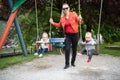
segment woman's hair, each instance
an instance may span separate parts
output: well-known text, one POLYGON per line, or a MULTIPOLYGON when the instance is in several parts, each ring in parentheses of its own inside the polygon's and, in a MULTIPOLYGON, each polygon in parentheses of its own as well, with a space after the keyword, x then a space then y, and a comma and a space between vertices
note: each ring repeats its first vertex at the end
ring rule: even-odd
POLYGON ((67 5, 68 7, 70 6, 66 3, 63 3, 62 8, 63 6, 63 5, 67 5))
MULTIPOLYGON (((63 10, 61 10, 61 17, 65 16, 64 15, 63 10)), ((62 7, 63 9, 63 5, 67 5, 68 7, 70 6, 66 3, 63 3, 62 7)))

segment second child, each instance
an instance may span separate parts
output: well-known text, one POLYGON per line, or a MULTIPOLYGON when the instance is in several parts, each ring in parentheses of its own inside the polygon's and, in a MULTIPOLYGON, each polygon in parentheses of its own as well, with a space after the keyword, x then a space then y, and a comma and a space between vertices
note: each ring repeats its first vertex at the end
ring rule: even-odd
POLYGON ((86 32, 85 37, 85 41, 81 43, 83 44, 81 45, 85 45, 85 48, 81 48, 83 49, 79 52, 78 51, 78 55, 81 55, 85 53, 86 51, 88 56, 87 63, 91 62, 92 56, 95 52, 95 45, 96 43, 92 37, 92 34, 90 32, 86 32))

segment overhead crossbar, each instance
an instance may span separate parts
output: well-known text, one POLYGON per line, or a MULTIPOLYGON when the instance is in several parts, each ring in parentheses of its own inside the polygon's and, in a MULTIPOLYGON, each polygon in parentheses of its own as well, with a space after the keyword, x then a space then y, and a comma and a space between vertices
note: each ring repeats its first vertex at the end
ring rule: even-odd
POLYGON ((25 2, 27 0, 16 0, 15 4, 13 5, 11 13, 12 12, 13 12, 25 2))

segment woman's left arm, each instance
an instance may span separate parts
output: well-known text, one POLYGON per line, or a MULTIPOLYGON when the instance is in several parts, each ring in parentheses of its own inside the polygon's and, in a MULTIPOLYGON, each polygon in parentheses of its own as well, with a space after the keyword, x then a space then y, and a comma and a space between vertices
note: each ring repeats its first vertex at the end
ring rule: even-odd
POLYGON ((80 14, 79 16, 74 12, 73 12, 75 16, 76 21, 80 24, 82 24, 82 22, 83 24, 82 17, 80 14))

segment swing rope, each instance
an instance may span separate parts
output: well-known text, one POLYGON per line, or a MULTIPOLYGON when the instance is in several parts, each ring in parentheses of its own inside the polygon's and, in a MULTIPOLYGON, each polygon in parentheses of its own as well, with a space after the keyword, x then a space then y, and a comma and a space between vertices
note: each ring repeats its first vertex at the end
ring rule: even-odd
MULTIPOLYGON (((50 18, 52 18, 52 12, 53 4, 53 0, 51 0, 51 9, 50 18)), ((51 34, 52 30, 51 32, 52 28, 51 29, 52 25, 50 23, 50 30, 49 35, 51 39, 51 34)))
MULTIPOLYGON (((80 25, 80 38, 78 42, 78 45, 80 45, 80 44, 83 40, 82 39, 82 35, 81 24, 80 25)), ((80 0, 78 0, 78 3, 79 15, 81 15, 80 8, 80 0)))
POLYGON ((99 18, 98 31, 98 37, 97 38, 99 44, 100 42, 100 31, 101 19, 102 12, 103 0, 101 0, 100 11, 99 18))
POLYGON ((37 7, 37 1, 35 0, 35 5, 36 17, 36 22, 37 32, 37 36, 36 41, 39 41, 40 40, 39 33, 38 24, 38 20, 37 7))

